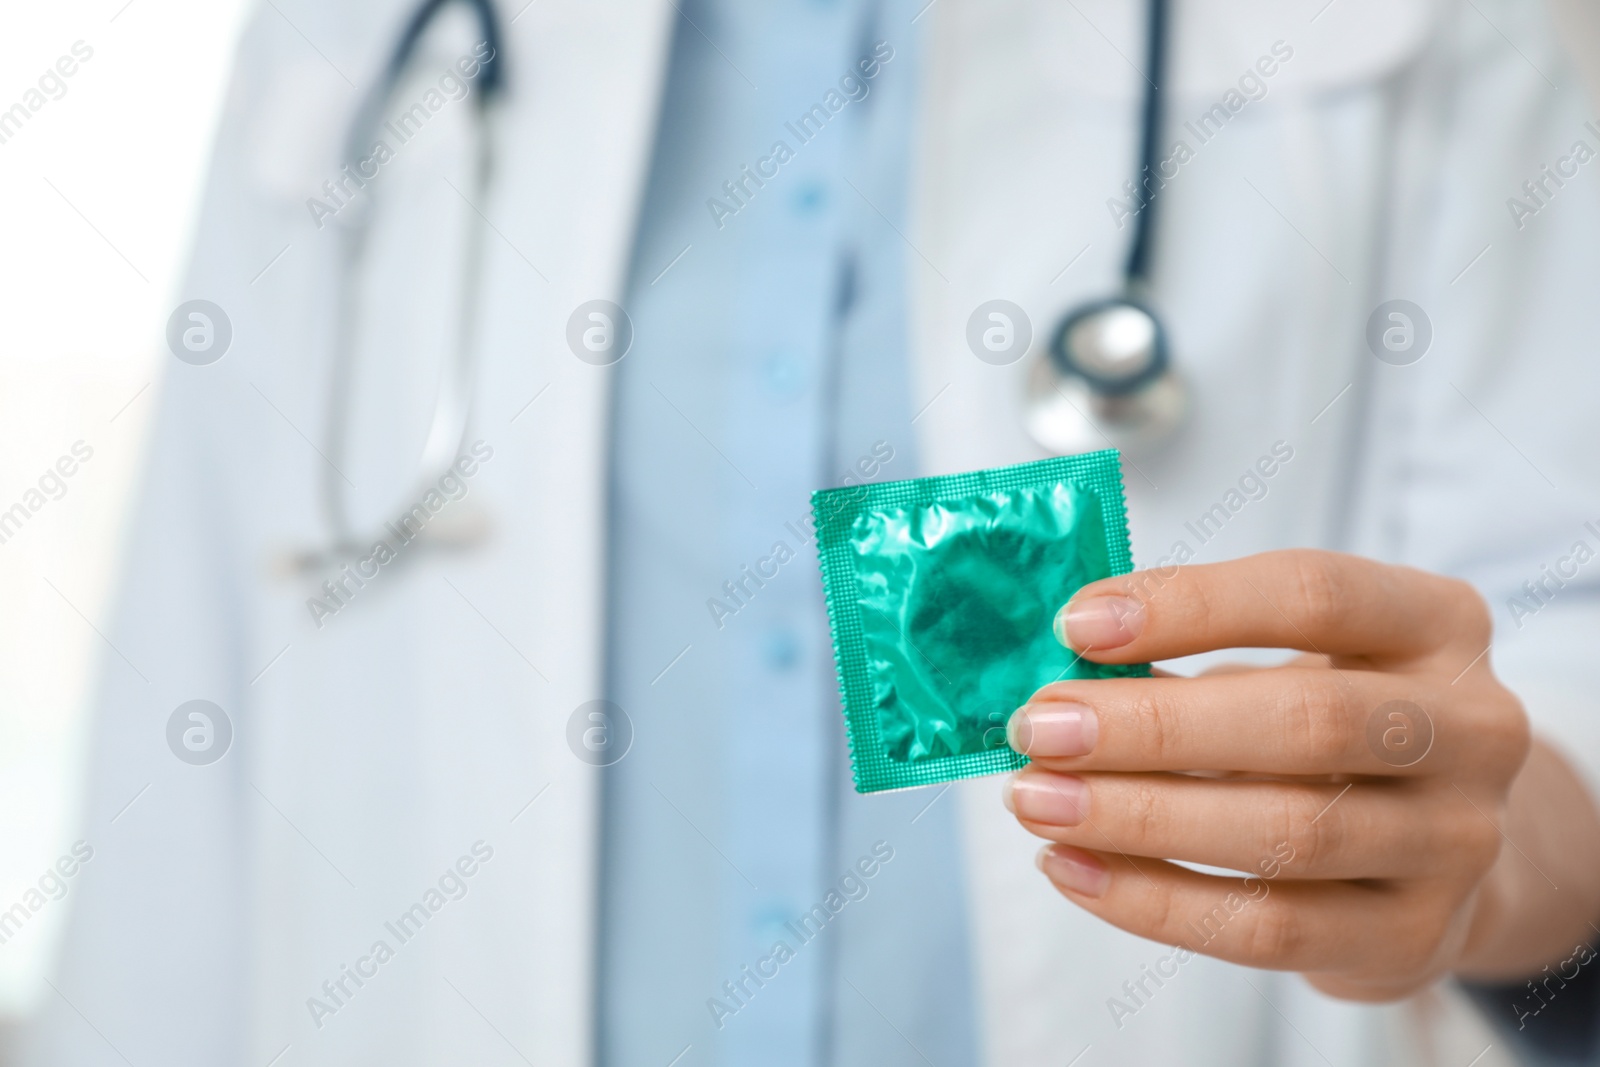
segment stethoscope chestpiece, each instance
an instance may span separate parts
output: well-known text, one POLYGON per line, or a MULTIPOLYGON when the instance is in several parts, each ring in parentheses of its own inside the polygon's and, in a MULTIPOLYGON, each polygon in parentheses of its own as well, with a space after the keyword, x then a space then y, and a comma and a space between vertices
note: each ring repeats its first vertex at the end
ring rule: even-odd
POLYGON ((1036 359, 1028 386, 1027 429, 1036 442, 1053 453, 1070 454, 1112 446, 1131 453, 1143 453, 1167 440, 1183 422, 1188 406, 1187 389, 1171 368, 1166 333, 1156 315, 1142 303, 1124 295, 1082 306, 1063 318, 1050 342, 1046 359, 1036 359))
MULTIPOLYGON (((1171 366, 1166 332, 1155 312, 1139 298, 1149 291, 1153 245, 1153 220, 1158 204, 1151 200, 1136 215, 1119 295, 1083 305, 1065 315, 1050 342, 1047 356, 1034 360, 1027 386, 1025 424, 1037 444, 1057 454, 1074 454, 1110 446, 1132 454, 1147 452, 1169 440, 1185 420, 1189 404, 1187 387, 1171 366)), ((1139 174, 1153 174, 1158 168, 1164 102, 1169 0, 1149 0, 1144 104, 1139 139, 1139 174)))
POLYGON ((1095 393, 1106 396, 1125 396, 1138 391, 1166 371, 1169 365, 1166 335, 1155 315, 1143 305, 1128 298, 1114 297, 1079 308, 1061 321, 1048 349, 1049 357, 1062 377, 1082 377, 1095 393))

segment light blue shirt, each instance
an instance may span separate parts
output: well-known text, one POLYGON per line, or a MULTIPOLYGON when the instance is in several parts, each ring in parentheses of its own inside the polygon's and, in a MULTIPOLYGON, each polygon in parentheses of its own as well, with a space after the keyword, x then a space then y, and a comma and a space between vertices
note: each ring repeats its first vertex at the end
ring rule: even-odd
POLYGON ((916 475, 906 356, 904 212, 916 59, 916 8, 895 0, 683 0, 625 305, 634 325, 634 347, 617 367, 610 537, 608 692, 635 727, 632 750, 605 773, 598 1034, 601 1065, 761 1065, 964 1065, 976 1062, 975 1012, 953 800, 934 789, 865 797, 853 793, 809 514, 809 492, 846 481, 916 475))

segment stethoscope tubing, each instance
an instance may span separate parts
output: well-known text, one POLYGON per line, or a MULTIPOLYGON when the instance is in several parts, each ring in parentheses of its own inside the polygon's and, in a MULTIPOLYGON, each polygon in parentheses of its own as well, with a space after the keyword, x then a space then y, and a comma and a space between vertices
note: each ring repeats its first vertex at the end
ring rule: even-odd
POLYGON ((1168 38, 1170 30, 1169 0, 1148 0, 1147 13, 1145 71, 1144 78, 1146 83, 1142 101, 1139 153, 1138 194, 1143 202, 1143 208, 1136 215, 1124 270, 1124 288, 1128 296, 1139 296, 1148 281, 1154 230, 1154 217, 1157 207, 1151 186, 1156 178, 1160 159, 1160 141, 1165 119, 1168 38))
MULTIPOLYGON (((450 4, 464 4, 475 13, 480 41, 487 46, 488 57, 482 60, 475 80, 474 117, 478 132, 460 300, 452 357, 440 382, 432 420, 419 463, 419 487, 434 482, 447 470, 465 441, 471 409, 477 345, 477 305, 482 289, 485 224, 479 208, 491 185, 496 155, 490 110, 505 84, 499 19, 491 0, 426 0, 408 20, 382 72, 361 103, 349 127, 343 150, 344 162, 355 167, 377 134, 384 112, 399 87, 429 26, 450 4)), ((375 189, 367 188, 367 197, 341 220, 340 265, 325 434, 326 462, 322 465, 319 496, 333 557, 371 545, 358 537, 350 520, 347 495, 350 485, 341 468, 346 457, 350 427, 358 311, 361 298, 356 280, 361 276, 376 205, 375 189)))

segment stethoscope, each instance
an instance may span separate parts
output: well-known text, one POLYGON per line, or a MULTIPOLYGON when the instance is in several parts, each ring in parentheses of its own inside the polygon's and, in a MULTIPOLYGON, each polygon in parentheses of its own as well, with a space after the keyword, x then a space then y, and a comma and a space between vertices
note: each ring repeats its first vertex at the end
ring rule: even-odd
POLYGON ((1035 360, 1028 376, 1024 423, 1036 443, 1057 454, 1071 454, 1112 446, 1134 454, 1145 453, 1169 440, 1184 420, 1188 407, 1188 389, 1172 368, 1167 332, 1148 300, 1156 196, 1147 184, 1157 173, 1164 107, 1165 64, 1169 25, 1167 0, 1148 0, 1146 83, 1142 109, 1137 197, 1145 202, 1134 218, 1134 230, 1125 263, 1121 293, 1078 306, 1062 316, 1043 357, 1035 360))
MULTIPOLYGON (((491 0, 425 0, 409 19, 383 71, 361 103, 346 134, 342 163, 356 169, 377 138, 380 125, 430 26, 453 3, 463 3, 475 15, 479 40, 488 46, 488 58, 481 61, 469 101, 476 131, 476 151, 464 251, 464 265, 453 351, 441 377, 428 432, 418 462, 414 494, 394 502, 398 513, 424 497, 450 470, 466 444, 474 390, 477 306, 480 294, 485 222, 478 206, 484 203, 493 172, 494 144, 491 108, 503 88, 500 21, 491 0)), ((381 181, 371 182, 333 219, 342 236, 336 294, 337 305, 319 496, 327 543, 320 548, 293 554, 289 566, 300 573, 324 573, 372 552, 375 543, 397 540, 385 526, 359 532, 350 519, 349 494, 352 485, 342 471, 350 446, 353 377, 360 297, 357 280, 362 276, 375 209, 376 187, 381 181)), ((473 548, 487 537, 487 523, 481 512, 460 507, 450 521, 431 521, 415 543, 448 548, 473 548)))
MULTIPOLYGON (((1147 300, 1155 204, 1147 190, 1136 216, 1120 294, 1079 306, 1062 317, 1043 358, 1036 360, 1029 375, 1025 422, 1028 431, 1046 450, 1066 454, 1112 446, 1139 454, 1167 440, 1183 421, 1188 405, 1187 388, 1171 366, 1166 331, 1147 300)), ((340 469, 349 451, 358 290, 375 209, 375 190, 368 188, 334 219, 342 232, 328 406, 318 496, 328 541, 319 549, 292 554, 289 567, 301 573, 326 572, 369 552, 376 541, 391 540, 385 529, 375 527, 362 537, 350 519, 349 481, 340 469)), ((482 204, 490 186, 494 159, 491 108, 503 89, 500 20, 491 0, 425 0, 408 21, 382 73, 360 105, 346 135, 343 159, 351 168, 359 165, 431 24, 454 2, 470 7, 491 57, 482 61, 471 102, 478 137, 471 200, 482 204)), ((469 212, 460 305, 451 359, 440 381, 430 426, 418 463, 415 500, 449 471, 466 442, 473 397, 477 306, 480 289, 485 220, 476 208, 469 212)), ((1139 184, 1158 166, 1168 30, 1167 0, 1149 0, 1145 90, 1142 113, 1139 184)), ((488 531, 480 516, 467 515, 468 522, 430 523, 419 542, 447 548, 471 548, 484 540, 488 531)))

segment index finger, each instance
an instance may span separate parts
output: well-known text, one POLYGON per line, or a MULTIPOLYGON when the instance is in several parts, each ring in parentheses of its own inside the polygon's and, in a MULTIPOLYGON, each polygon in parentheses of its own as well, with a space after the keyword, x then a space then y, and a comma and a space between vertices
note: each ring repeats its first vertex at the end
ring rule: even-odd
POLYGON ((1383 564, 1351 555, 1315 550, 1290 550, 1267 553, 1226 562, 1138 572, 1095 582, 1079 590, 1056 617, 1056 636, 1087 659, 1107 663, 1132 663, 1168 659, 1224 648, 1273 647, 1381 662, 1417 659, 1453 644, 1486 646, 1491 622, 1482 600, 1468 584, 1406 567, 1383 564))

